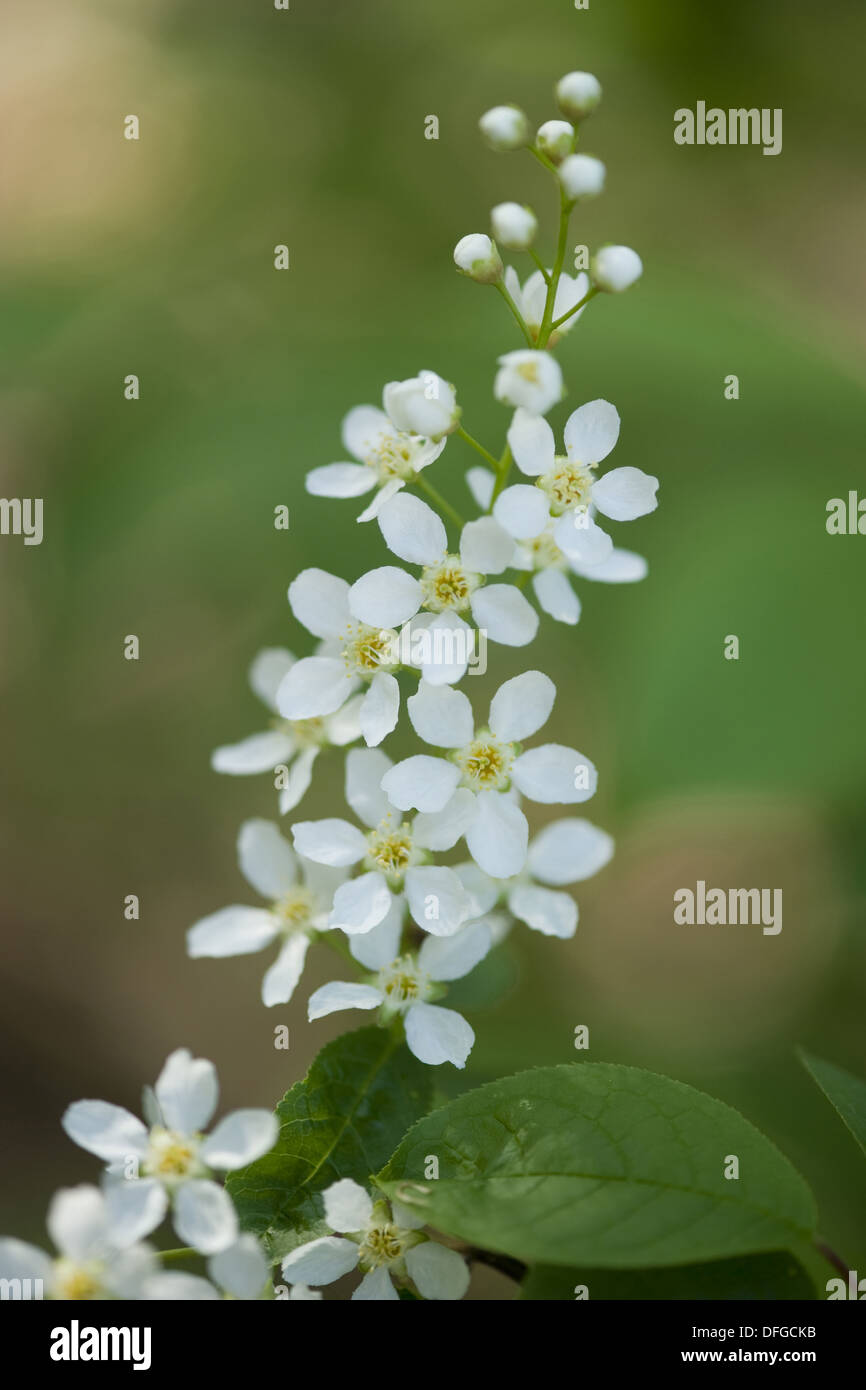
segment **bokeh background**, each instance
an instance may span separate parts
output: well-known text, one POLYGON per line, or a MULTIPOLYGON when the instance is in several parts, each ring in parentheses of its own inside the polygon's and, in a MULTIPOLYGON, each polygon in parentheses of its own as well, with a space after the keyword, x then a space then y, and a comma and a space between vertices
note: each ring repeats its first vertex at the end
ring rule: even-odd
MULTIPOLYGON (((351 404, 378 399, 384 381, 430 367, 457 383, 468 429, 499 451, 508 416, 490 392, 496 354, 519 345, 500 300, 452 272, 451 247, 505 198, 534 203, 552 243, 553 189, 529 157, 489 152, 476 130, 482 110, 514 99, 538 121, 554 116, 553 81, 575 66, 598 73, 606 95, 583 143, 608 163, 608 191, 576 218, 574 242, 626 241, 641 250, 646 276, 629 295, 596 301, 559 351, 570 393, 551 419, 600 394, 616 402, 624 422, 616 459, 660 476, 660 510, 617 536, 650 558, 643 586, 582 585, 584 615, 576 630, 545 623, 532 657, 560 686, 549 734, 588 753, 602 774, 589 814, 618 838, 615 862, 580 890, 581 927, 568 945, 518 931, 463 993, 479 1038, 465 1074, 440 1077, 449 1091, 518 1069, 572 1059, 574 1026, 590 1025, 591 1057, 660 1069, 732 1102, 776 1140, 815 1186, 825 1235, 856 1268, 866 1259, 863 1177, 855 1144, 795 1061, 796 1043, 864 1074, 864 538, 826 535, 826 501, 866 485, 863 457, 865 8, 856 2, 621 0, 576 11, 569 0, 293 0, 287 13, 255 0, 4 0, 0 54, 0 343, 0 493, 45 498, 44 544, 0 538, 0 734, 2 873, 0 1230, 39 1239, 50 1192, 97 1169, 58 1129, 65 1103, 89 1095, 132 1105, 178 1044, 218 1062, 225 1105, 274 1103, 328 1038, 361 1015, 306 1025, 304 988, 293 1005, 266 1013, 257 999, 263 959, 188 962, 183 932, 198 916, 250 896, 233 859, 238 824, 276 811, 269 779, 224 779, 209 771, 210 749, 264 726, 245 668, 262 644, 307 650, 284 593, 297 570, 319 563, 351 579, 382 559, 377 530, 355 526, 356 507, 307 497, 305 470, 341 457, 339 422, 351 404), (701 878, 713 885, 783 888, 783 933, 675 926, 672 892, 701 878), (672 112, 697 103, 784 108, 784 149, 676 147, 672 112), (273 1050, 275 1024, 291 1027, 291 1052, 273 1050), (125 374, 140 375, 141 401, 123 400, 125 374), (139 143, 121 138, 127 113, 141 118, 139 143), (126 894, 141 896, 141 921, 123 919, 126 894), (273 270, 275 244, 290 246, 291 270, 273 270), (122 659, 127 633, 140 636, 140 662, 122 659), (291 507, 290 531, 273 530, 276 505, 291 507), (740 376, 740 400, 723 399, 726 374, 740 376), (723 659, 726 635, 740 637, 740 661, 723 659), (439 116, 440 140, 423 139, 426 115, 439 116)), ((304 817, 340 813, 340 762, 332 757, 303 806, 304 817)), ((468 506, 462 473, 475 457, 454 439, 436 468, 443 491, 468 506)), ((525 659, 497 648, 478 701, 525 659)), ((306 979, 311 988, 334 974, 330 952, 319 952, 306 979)))

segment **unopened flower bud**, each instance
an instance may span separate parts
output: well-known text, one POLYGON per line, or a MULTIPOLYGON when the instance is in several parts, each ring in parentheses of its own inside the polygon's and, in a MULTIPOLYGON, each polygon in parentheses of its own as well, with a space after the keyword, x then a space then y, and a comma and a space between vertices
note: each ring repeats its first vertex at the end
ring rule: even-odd
POLYGON ((501 278, 503 267, 495 242, 485 234, 476 233, 463 236, 454 248, 453 259, 459 271, 478 282, 484 284, 494 283, 501 278))
POLYGON ((574 144, 574 128, 569 122, 553 119, 541 124, 536 135, 536 148, 553 162, 558 164, 573 152, 574 144))
POLYGON ((604 185, 606 169, 603 163, 594 157, 582 154, 572 154, 565 159, 558 170, 560 181, 567 197, 572 201, 595 196, 601 192, 604 185))
POLYGON ((533 243, 538 227, 537 218, 530 208, 511 202, 507 202, 498 205, 492 209, 491 216, 492 228, 497 241, 510 250, 525 250, 533 243))
POLYGON ((436 440, 456 429, 459 425, 460 411, 457 406, 454 388, 432 371, 422 371, 417 377, 387 384, 384 389, 383 402, 386 413, 398 430, 436 440))
POLYGON ((492 147, 500 151, 516 150, 527 146, 531 139, 531 128, 528 118, 519 107, 511 105, 493 107, 481 116, 479 123, 482 132, 492 147))
POLYGON ((634 250, 626 246, 608 245, 600 249, 592 260, 591 270, 593 282, 599 289, 609 292, 621 292, 628 288, 640 278, 643 269, 640 257, 634 250))
POLYGON ((597 78, 591 73, 576 71, 567 74, 559 81, 556 87, 557 102, 563 113, 571 119, 579 121, 590 114, 600 102, 602 90, 597 78))

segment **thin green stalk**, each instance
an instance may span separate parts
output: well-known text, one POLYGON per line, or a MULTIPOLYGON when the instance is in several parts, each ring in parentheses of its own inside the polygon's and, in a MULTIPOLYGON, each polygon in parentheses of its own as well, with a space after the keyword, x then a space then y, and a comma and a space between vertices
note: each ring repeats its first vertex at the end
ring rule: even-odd
POLYGON ((495 469, 499 467, 499 461, 462 427, 459 427, 455 433, 478 452, 481 457, 495 469))
POLYGON ((200 1257, 199 1252, 190 1247, 182 1247, 158 1252, 158 1258, 163 1261, 169 1263, 195 1257, 200 1257))
POLYGON ((533 248, 527 248, 529 254, 542 274, 545 282, 549 285, 551 277, 543 262, 533 248))
POLYGON ((568 233, 568 225, 573 204, 567 201, 564 191, 560 188, 560 214, 558 239, 556 256, 548 289, 543 317, 536 344, 540 350, 547 345, 552 329, 553 311, 557 289, 565 257, 568 233))
POLYGON ((599 293, 598 287, 592 287, 582 299, 571 309, 551 324, 551 333, 558 328, 581 309, 593 298, 599 293))
POLYGON ((501 280, 495 282, 495 287, 499 292, 508 306, 522 332, 527 345, 531 348, 535 345, 529 330, 513 298, 501 280))
POLYGON ((506 444, 503 454, 497 465, 497 475, 491 499, 490 508, 487 510, 492 510, 493 505, 503 489, 506 483, 510 470, 512 462, 512 458, 510 446, 506 444))
POLYGON ((416 486, 427 494, 434 503, 458 526, 462 528, 464 521, 460 514, 438 491, 423 475, 423 473, 418 473, 414 480, 416 486))

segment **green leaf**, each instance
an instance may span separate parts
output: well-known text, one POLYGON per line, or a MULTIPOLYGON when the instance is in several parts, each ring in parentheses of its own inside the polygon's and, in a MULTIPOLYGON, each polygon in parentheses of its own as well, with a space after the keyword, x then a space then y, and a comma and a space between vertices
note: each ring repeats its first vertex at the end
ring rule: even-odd
POLYGON ((269 1154, 229 1176, 226 1185, 237 1207, 242 1227, 264 1237, 275 1260, 298 1244, 328 1231, 322 1220, 321 1189, 340 1178, 350 1178, 367 1185, 407 1128, 431 1106, 433 1073, 410 1054, 404 1043, 385 1030, 373 1027, 346 1033, 325 1046, 314 1061, 307 1076, 292 1087, 275 1109, 281 1125, 277 1145, 269 1154))
POLYGON ((866 1153, 866 1083, 842 1068, 809 1054, 803 1049, 798 1049, 800 1060, 838 1113, 862 1150, 866 1153))
POLYGON ((377 1180, 383 1191, 409 1205, 440 1231, 529 1262, 628 1268, 674 1265, 787 1248, 809 1238, 816 1223, 815 1203, 807 1185, 784 1156, 735 1110, 682 1083, 634 1067, 582 1062, 528 1071, 468 1092, 412 1127, 377 1180), (726 1179, 722 1174, 728 1154, 739 1158, 739 1180, 726 1179), (424 1180, 431 1156, 439 1159, 439 1179, 424 1180))
POLYGON ((816 1290, 805 1269, 794 1256, 786 1252, 775 1252, 706 1263, 637 1270, 617 1270, 593 1268, 567 1269, 560 1266, 539 1265, 530 1270, 521 1287, 521 1299, 537 1301, 574 1301, 576 1287, 585 1285, 590 1300, 635 1301, 731 1301, 816 1300, 816 1290))

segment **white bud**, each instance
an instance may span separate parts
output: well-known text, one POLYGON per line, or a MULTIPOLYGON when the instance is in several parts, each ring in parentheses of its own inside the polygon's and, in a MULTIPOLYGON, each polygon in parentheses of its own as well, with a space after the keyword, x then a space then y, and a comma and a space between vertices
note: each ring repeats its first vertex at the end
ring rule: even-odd
POLYGON ((604 185, 606 169, 603 163, 594 157, 582 154, 571 154, 560 166, 558 172, 561 184, 568 198, 572 201, 597 195, 601 192, 604 185))
POLYGON ((481 131, 494 149, 501 151, 515 150, 527 146, 531 138, 531 129, 527 116, 519 107, 512 105, 504 105, 492 108, 483 114, 479 122, 481 131))
POLYGON ((460 411, 457 406, 454 388, 432 371, 422 371, 417 377, 387 384, 383 393, 384 408, 391 421, 398 430, 436 440, 456 429, 459 424, 460 411))
POLYGON ((533 243, 538 227, 537 218, 530 208, 511 202, 507 202, 498 205, 492 209, 491 220, 493 231, 497 241, 507 248, 513 250, 525 250, 533 243))
POLYGON ((536 415, 544 414, 561 399, 563 392, 562 374, 558 363, 548 352, 527 349, 513 351, 498 359, 500 369, 494 382, 494 395, 498 400, 515 407, 521 407, 536 415))
POLYGON ((594 257, 591 265, 592 279, 599 289, 609 292, 621 292, 628 288, 640 278, 643 269, 640 257, 633 249, 625 246, 610 245, 601 248, 594 257))
POLYGON ((458 269, 464 274, 482 284, 490 284, 500 280, 502 273, 502 263, 495 243, 485 234, 476 233, 467 235, 460 239, 454 250, 453 259, 458 269))
POLYGON ((557 165, 573 151, 575 130, 572 125, 565 121, 553 119, 542 124, 539 128, 536 135, 536 148, 557 165))
POLYGON ((590 114, 600 102, 602 93, 601 85, 593 74, 576 71, 566 74, 556 85, 556 98, 560 108, 571 120, 579 120, 590 114))

